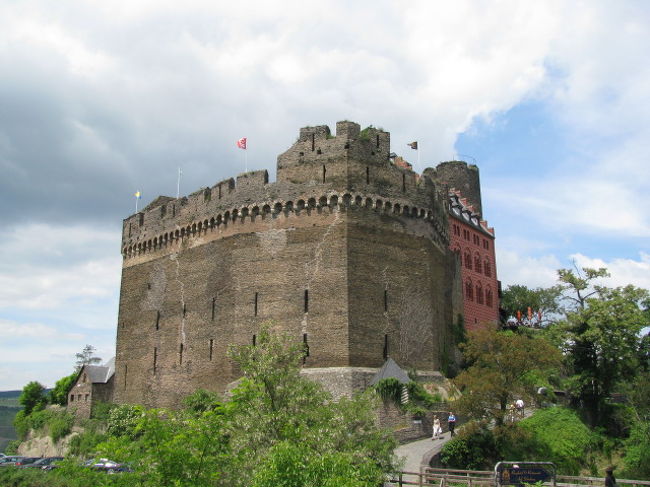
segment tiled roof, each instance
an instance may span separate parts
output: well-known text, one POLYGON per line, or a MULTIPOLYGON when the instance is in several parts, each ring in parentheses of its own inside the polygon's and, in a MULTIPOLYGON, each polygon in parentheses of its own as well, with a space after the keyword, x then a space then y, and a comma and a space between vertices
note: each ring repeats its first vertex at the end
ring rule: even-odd
POLYGON ((397 364, 392 358, 388 358, 387 360, 371 381, 370 385, 374 385, 378 382, 383 379, 389 378, 393 378, 397 379, 400 383, 406 384, 410 382, 410 378, 409 378, 407 373, 400 367, 397 364))

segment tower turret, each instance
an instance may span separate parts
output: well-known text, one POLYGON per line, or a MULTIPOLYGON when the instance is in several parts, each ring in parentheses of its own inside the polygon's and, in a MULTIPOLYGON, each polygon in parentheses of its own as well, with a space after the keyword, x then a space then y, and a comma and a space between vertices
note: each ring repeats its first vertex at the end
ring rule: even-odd
POLYGON ((472 206, 476 213, 482 216, 482 208, 480 184, 479 170, 476 165, 468 164, 463 161, 447 161, 439 164, 436 168, 433 176, 438 183, 459 190, 472 206))

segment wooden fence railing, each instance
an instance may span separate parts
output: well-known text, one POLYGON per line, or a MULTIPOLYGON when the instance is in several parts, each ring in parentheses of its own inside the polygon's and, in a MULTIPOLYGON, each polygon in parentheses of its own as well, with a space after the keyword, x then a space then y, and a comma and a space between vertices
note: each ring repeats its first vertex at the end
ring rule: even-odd
MULTIPOLYGON (((418 472, 399 472, 397 476, 386 483, 387 486, 452 487, 492 487, 496 485, 493 471, 463 470, 432 468, 427 467, 418 472)), ((604 477, 586 477, 557 475, 555 486, 560 487, 604 487, 604 477)), ((626 479, 617 479, 617 485, 628 487, 650 487, 650 481, 626 479)), ((550 482, 543 485, 552 485, 550 482)))

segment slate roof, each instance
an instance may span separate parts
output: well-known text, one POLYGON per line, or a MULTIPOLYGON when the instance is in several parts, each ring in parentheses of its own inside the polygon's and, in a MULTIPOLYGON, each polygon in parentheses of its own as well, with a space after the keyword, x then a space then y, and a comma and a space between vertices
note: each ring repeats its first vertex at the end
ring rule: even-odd
POLYGON ((86 373, 88 380, 92 383, 107 383, 114 374, 115 370, 115 359, 113 356, 108 362, 103 365, 85 365, 82 370, 86 373))
POLYGON ((393 378, 397 379, 401 383, 406 384, 410 382, 407 372, 402 369, 392 358, 388 358, 381 368, 374 377, 370 383, 370 385, 374 385, 381 380, 387 378, 393 378))

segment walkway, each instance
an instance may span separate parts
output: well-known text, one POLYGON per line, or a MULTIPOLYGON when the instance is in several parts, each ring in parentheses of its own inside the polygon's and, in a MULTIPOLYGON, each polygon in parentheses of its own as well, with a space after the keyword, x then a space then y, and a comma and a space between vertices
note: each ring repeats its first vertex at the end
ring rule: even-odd
MULTIPOLYGON (((451 439, 449 432, 445 432, 439 440, 433 440, 428 438, 400 445, 394 452, 400 459, 404 459, 404 465, 401 470, 405 472, 420 472, 420 466, 426 456, 425 464, 433 456, 441 451, 442 447, 451 439)), ((526 407, 524 417, 528 417, 532 415, 534 411, 534 407, 526 407)))
POLYGON ((420 466, 424 457, 429 458, 438 453, 446 442, 450 440, 450 434, 447 432, 443 434, 441 439, 433 440, 430 437, 401 445, 395 449, 395 453, 400 459, 404 459, 405 463, 401 470, 408 472, 420 472, 420 466))

